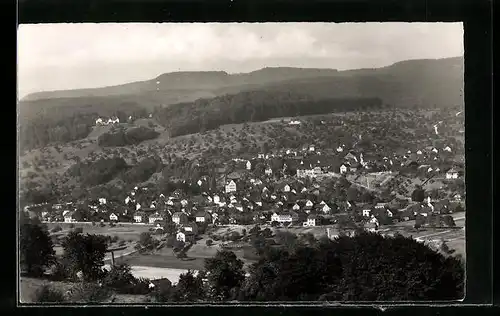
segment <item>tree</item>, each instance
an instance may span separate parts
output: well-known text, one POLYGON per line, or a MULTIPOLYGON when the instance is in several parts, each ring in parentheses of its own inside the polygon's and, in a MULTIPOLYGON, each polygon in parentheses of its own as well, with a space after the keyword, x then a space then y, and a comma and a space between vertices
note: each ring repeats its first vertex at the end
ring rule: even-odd
POLYGON ((170 300, 178 302, 181 301, 188 301, 192 302, 201 300, 201 299, 205 298, 205 288, 203 284, 202 275, 199 273, 196 277, 193 272, 194 271, 188 270, 187 272, 180 275, 177 285, 173 288, 170 300))
POLYGON ((24 270, 28 275, 37 276, 43 275, 45 269, 55 262, 55 252, 53 248, 53 243, 47 230, 38 225, 30 223, 22 223, 20 229, 20 260, 21 270, 24 270))
POLYGON ((144 232, 140 234, 139 239, 137 246, 137 248, 141 251, 152 250, 158 246, 159 242, 158 240, 152 237, 151 233, 147 232, 144 232))
POLYGON ((296 246, 298 245, 298 240, 297 235, 287 231, 279 231, 276 233, 277 241, 278 243, 282 245, 290 252, 294 251, 296 246))
POLYGON ((413 202, 423 202, 425 198, 425 191, 420 187, 416 187, 416 188, 412 193, 411 197, 413 202))
POLYGON ((71 232, 63 239, 62 246, 64 251, 62 261, 70 277, 75 278, 77 273, 81 271, 85 280, 95 280, 102 276, 102 272, 101 268, 104 264, 104 259, 107 248, 107 240, 106 236, 100 235, 92 235, 88 234, 84 235, 76 232, 71 232))
POLYGON ((445 215, 444 217, 443 215, 443 220, 445 224, 446 225, 450 227, 455 227, 456 225, 456 224, 453 217, 450 215, 445 215))
POLYGON ((354 237, 339 237, 333 240, 323 240, 314 247, 300 247, 293 253, 276 249, 272 250, 250 268, 249 275, 242 288, 243 300, 268 301, 325 300, 340 301, 345 300, 378 301, 401 300, 441 300, 456 299, 463 296, 464 269, 459 259, 445 256, 410 238, 401 236, 385 237, 375 233, 360 232, 354 237))
POLYGON ((243 262, 239 259, 236 256, 233 252, 224 250, 222 251, 218 251, 214 258, 206 259, 205 262, 205 269, 208 274, 208 280, 211 290, 211 296, 216 300, 227 300, 231 298, 231 290, 234 288, 239 288, 245 278, 245 274, 243 270, 243 262))
POLYGON ((358 189, 353 185, 351 185, 347 191, 347 200, 352 202, 353 201, 358 201, 359 194, 360 194, 358 189))

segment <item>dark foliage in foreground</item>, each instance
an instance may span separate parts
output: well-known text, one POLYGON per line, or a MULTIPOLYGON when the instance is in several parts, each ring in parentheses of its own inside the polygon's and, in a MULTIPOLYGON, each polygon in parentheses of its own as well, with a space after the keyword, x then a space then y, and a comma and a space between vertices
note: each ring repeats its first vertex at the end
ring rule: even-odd
POLYGON ((53 249, 53 243, 47 230, 40 225, 35 224, 28 220, 26 220, 21 224, 20 231, 20 261, 21 271, 24 271, 27 275, 36 276, 41 276, 50 265, 55 262, 55 252, 53 249))
POLYGON ((107 243, 106 236, 98 235, 82 234, 74 232, 70 232, 63 240, 62 245, 64 252, 62 260, 62 264, 69 278, 75 279, 80 270, 83 274, 83 278, 89 281, 98 279, 104 275, 101 268, 104 264, 104 259, 107 248, 107 243))
POLYGON ((251 269, 251 276, 246 280, 239 299, 263 301, 325 300, 336 301, 354 300, 358 301, 419 300, 449 300, 463 298, 463 287, 464 271, 459 258, 446 257, 417 242, 410 238, 400 236, 392 237, 384 237, 374 233, 363 232, 354 237, 341 237, 332 241, 323 240, 314 247, 299 247, 292 252, 281 249, 270 249, 251 269))

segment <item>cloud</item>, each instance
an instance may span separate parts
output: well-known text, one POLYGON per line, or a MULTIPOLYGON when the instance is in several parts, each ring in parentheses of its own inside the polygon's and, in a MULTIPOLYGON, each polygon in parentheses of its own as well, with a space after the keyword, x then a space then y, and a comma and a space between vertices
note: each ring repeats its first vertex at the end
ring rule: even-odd
POLYGON ((226 24, 214 23, 128 24, 102 23, 98 24, 52 24, 20 25, 18 35, 18 61, 19 85, 22 91, 32 91, 89 87, 122 83, 149 78, 165 72, 183 70, 224 70, 230 72, 250 71, 249 67, 284 66, 319 67, 344 69, 367 67, 377 67, 408 59, 449 57, 463 55, 463 32, 461 23, 233 23, 226 24), (104 69, 112 73, 103 74, 104 69))

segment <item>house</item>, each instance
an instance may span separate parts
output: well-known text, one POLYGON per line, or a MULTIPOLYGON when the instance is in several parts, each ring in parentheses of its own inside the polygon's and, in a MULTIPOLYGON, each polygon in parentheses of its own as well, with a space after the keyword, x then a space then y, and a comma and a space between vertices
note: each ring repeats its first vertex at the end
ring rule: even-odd
POLYGON ((134 221, 137 223, 141 223, 145 221, 146 220, 146 216, 145 212, 143 212, 139 211, 141 212, 136 212, 133 217, 134 221))
POLYGON ((155 212, 155 213, 149 216, 149 223, 152 224, 153 224, 157 221, 163 221, 164 219, 163 214, 162 216, 159 212, 155 212))
POLYGON ((268 168, 265 169, 265 174, 269 176, 270 175, 272 175, 272 169, 268 167, 268 168))
POLYGON ((186 214, 182 212, 175 212, 172 217, 172 221, 178 225, 185 224, 188 222, 188 218, 186 214))
POLYGON ((362 211, 363 218, 364 217, 370 217, 371 213, 371 209, 367 208, 364 208, 362 211))
POLYGON ((77 221, 73 218, 74 212, 69 212, 62 216, 64 216, 64 222, 67 223, 72 223, 77 221))
POLYGON ((347 172, 347 166, 344 164, 342 164, 339 169, 340 173, 343 174, 347 172))
POLYGON ((451 152, 452 151, 450 147, 448 146, 447 146, 442 150, 449 152, 451 152))
POLYGON ((115 213, 111 213, 109 216, 109 220, 112 221, 118 221, 118 217, 115 213))
POLYGON ((287 183, 283 188, 283 192, 290 192, 290 188, 291 189, 289 185, 287 183))
POLYGON ((246 165, 246 169, 249 170, 251 170, 252 165, 250 161, 247 161, 246 165))
POLYGON ((279 214, 275 212, 271 217, 271 222, 275 222, 274 221, 281 223, 292 223, 292 222, 297 220, 298 219, 298 215, 296 212, 290 211, 292 212, 284 212, 280 214, 279 214))
POLYGON ((312 227, 316 226, 320 224, 320 221, 317 215, 309 215, 307 218, 307 226, 312 227))
POLYGON ((212 221, 212 217, 209 212, 204 211, 200 211, 195 214, 195 221, 198 223, 203 223, 207 222, 208 223, 212 221))
POLYGON ((457 179, 459 176, 459 171, 457 169, 453 168, 449 169, 446 173, 446 179, 457 179))
POLYGON ((198 226, 194 223, 190 223, 182 226, 182 230, 185 232, 189 232, 195 234, 195 235, 198 234, 198 226))
POLYGON ((387 204, 385 203, 378 203, 375 205, 375 209, 383 209, 387 207, 387 204))
POLYGON ((296 203, 292 206, 292 208, 295 212, 296 211, 300 210, 300 205, 296 203))
POLYGON ((307 200, 305 204, 305 207, 307 208, 311 208, 315 205, 314 204, 311 200, 307 200))
POLYGON ((321 210, 323 213, 327 213, 331 211, 331 209, 326 203, 322 206, 321 210))
POLYGON ((235 192, 237 191, 237 187, 235 182, 236 181, 232 180, 228 182, 225 187, 225 192, 228 193, 235 192))
POLYGON ((195 237, 194 233, 186 231, 181 231, 176 234, 176 238, 178 241, 187 242, 193 242, 195 238, 193 237, 195 237))

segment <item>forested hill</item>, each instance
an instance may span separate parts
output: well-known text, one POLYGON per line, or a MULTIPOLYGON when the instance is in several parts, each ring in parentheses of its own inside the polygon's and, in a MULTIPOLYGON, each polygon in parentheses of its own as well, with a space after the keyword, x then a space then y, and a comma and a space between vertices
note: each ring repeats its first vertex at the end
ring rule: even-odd
POLYGON ((120 85, 89 89, 79 89, 71 90, 51 91, 35 93, 26 96, 22 101, 32 101, 46 99, 94 97, 143 94, 160 91, 170 91, 174 93, 180 93, 188 91, 209 91, 238 86, 249 86, 266 84, 301 78, 312 78, 336 75, 338 71, 334 69, 299 68, 281 67, 267 67, 262 69, 248 73, 233 74, 229 74, 223 71, 191 71, 166 73, 150 80, 136 82, 120 85))
POLYGON ((252 121, 263 121, 273 118, 312 115, 343 111, 349 111, 376 108, 381 108, 383 104, 380 98, 328 98, 318 99, 306 94, 283 92, 251 91, 217 97, 212 99, 200 99, 194 102, 178 104, 158 109, 154 114, 157 121, 167 128, 172 137, 215 129, 222 125, 229 124, 235 124, 252 121))

